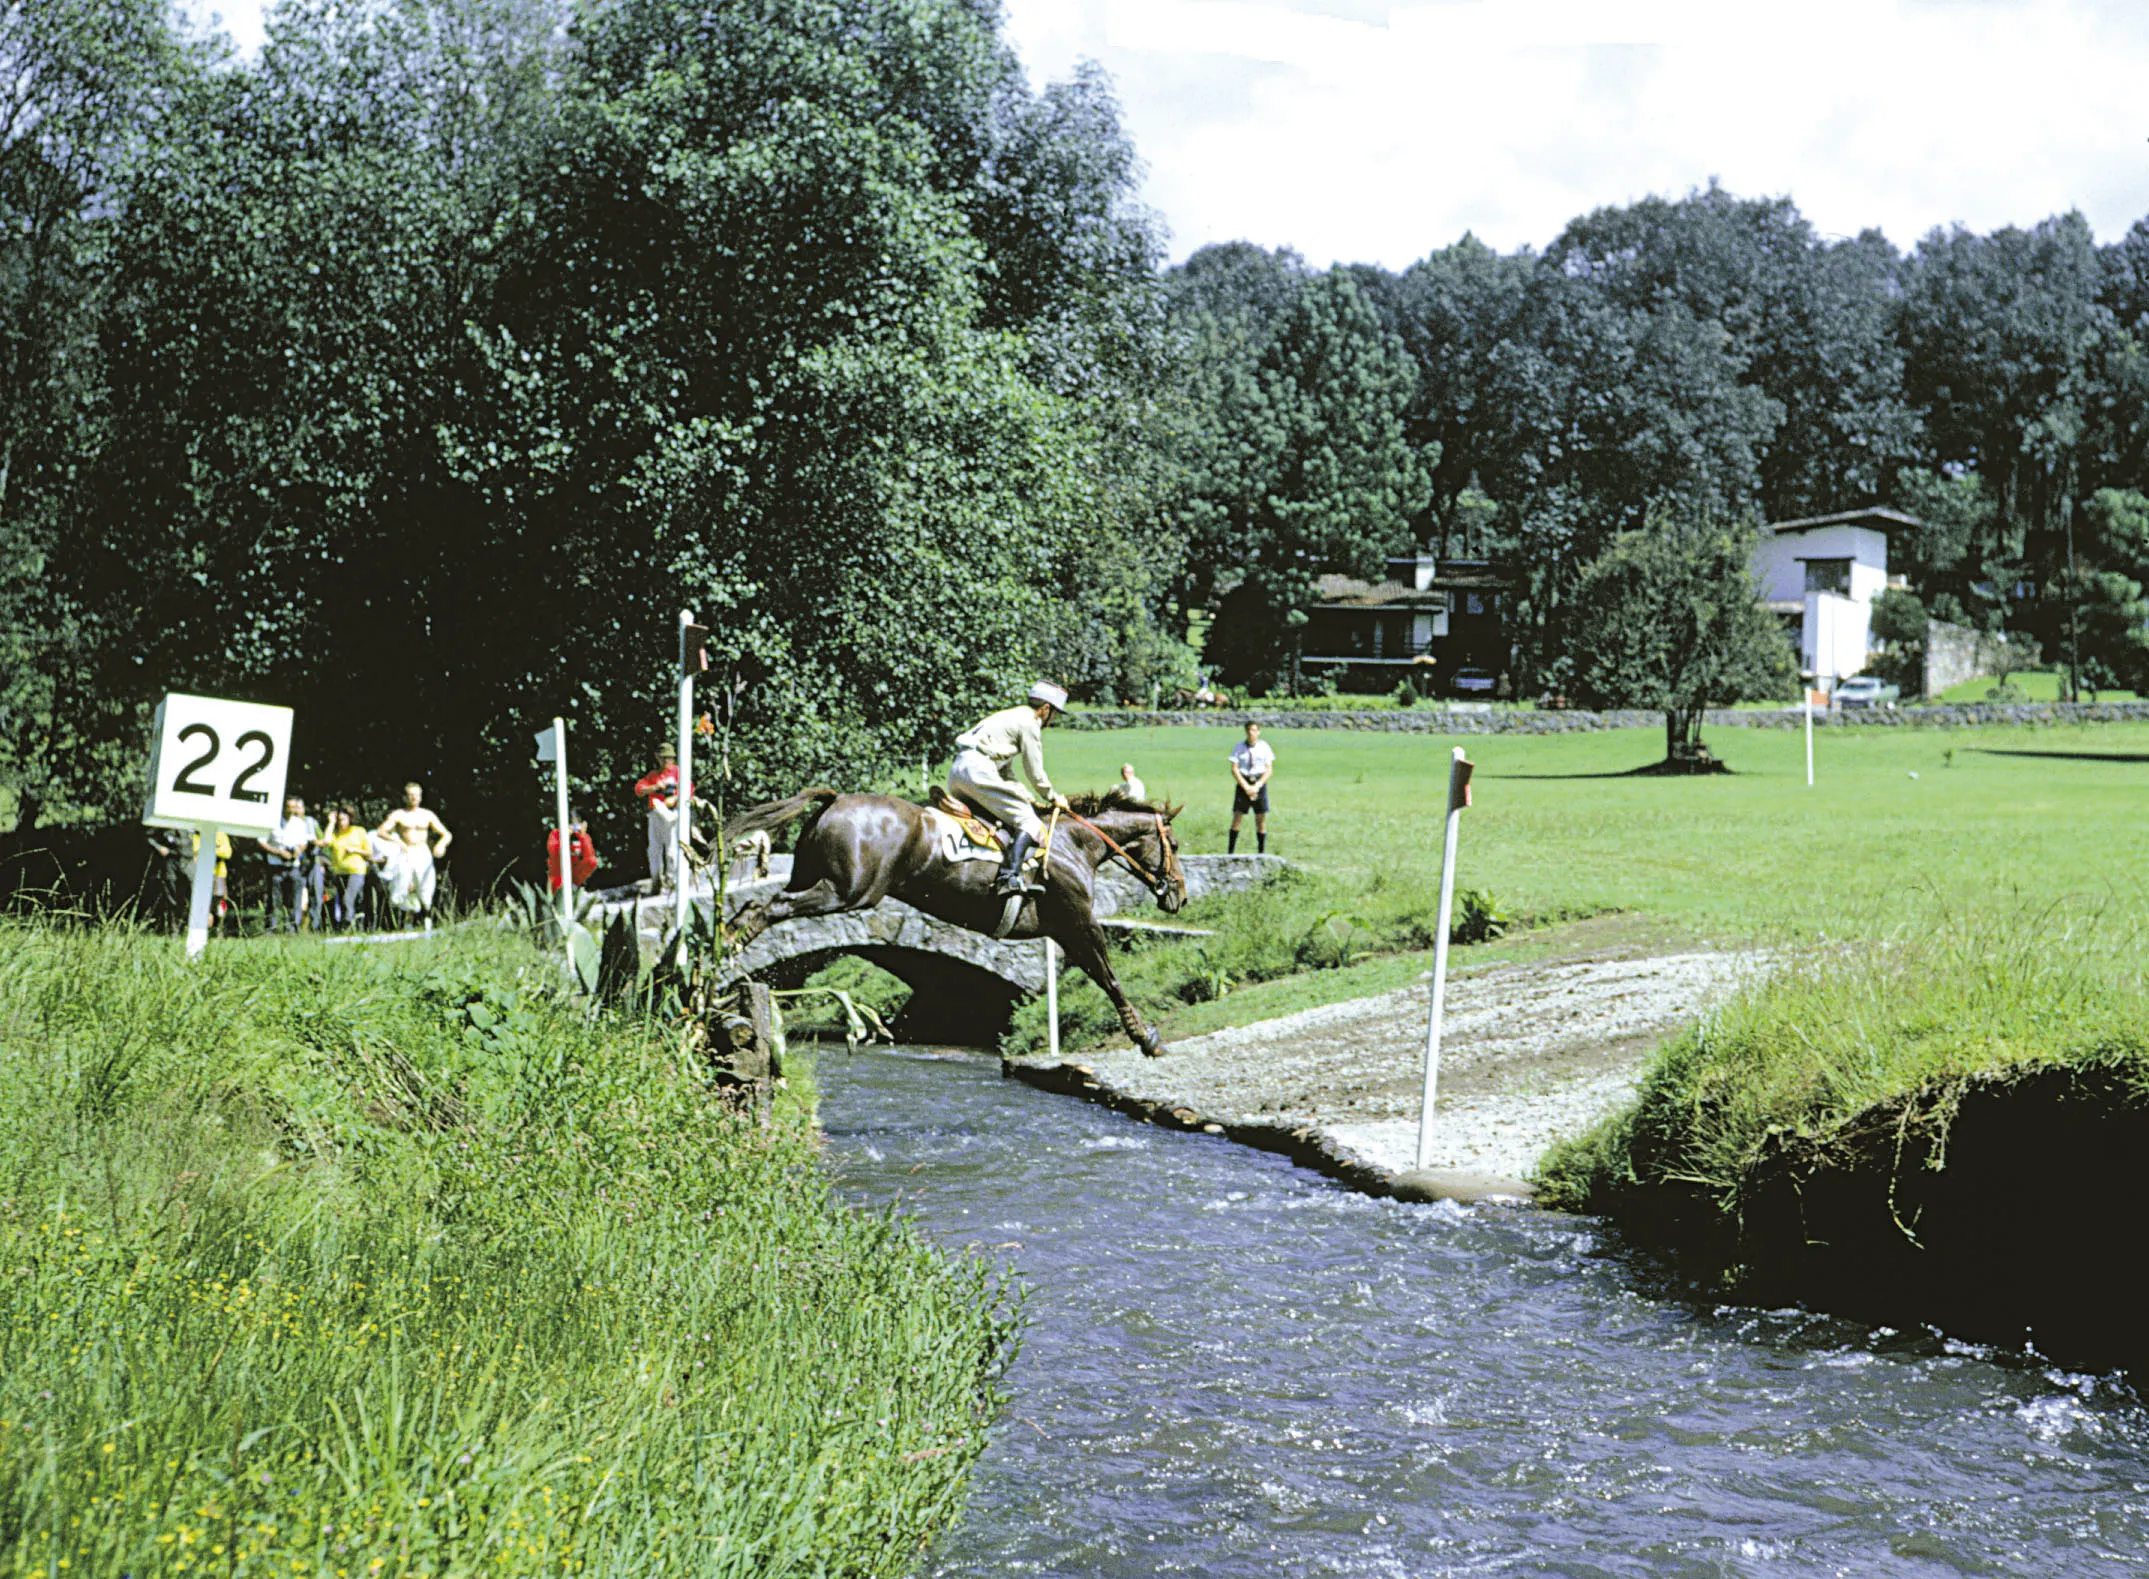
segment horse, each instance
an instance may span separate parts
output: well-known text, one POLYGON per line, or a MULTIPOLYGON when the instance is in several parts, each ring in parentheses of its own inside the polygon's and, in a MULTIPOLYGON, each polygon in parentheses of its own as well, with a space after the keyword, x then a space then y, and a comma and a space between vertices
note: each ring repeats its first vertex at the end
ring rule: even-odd
POLYGON ((731 942, 742 949, 770 926, 789 920, 869 909, 891 895, 946 922, 989 935, 1026 938, 1051 937, 1108 995, 1128 1036, 1149 1057, 1163 1056, 1162 1038, 1126 997, 1111 966, 1106 937, 1094 911, 1094 876, 1110 860, 1126 865, 1168 915, 1178 913, 1188 896, 1171 824, 1180 807, 1113 797, 1077 796, 1070 801, 1076 817, 1059 816, 1053 825, 1042 892, 1023 896, 1010 926, 1005 924, 1006 899, 995 891, 996 861, 948 859, 940 841, 945 819, 913 802, 893 796, 843 793, 817 785, 785 799, 755 806, 725 824, 724 841, 777 830, 803 818, 787 889, 765 902, 746 906, 731 920, 731 942))

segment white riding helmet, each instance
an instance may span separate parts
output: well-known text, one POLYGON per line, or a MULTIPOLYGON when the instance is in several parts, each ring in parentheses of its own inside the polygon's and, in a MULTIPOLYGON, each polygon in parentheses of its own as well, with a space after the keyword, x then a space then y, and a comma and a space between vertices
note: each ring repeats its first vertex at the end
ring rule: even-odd
POLYGON ((1067 692, 1060 686, 1044 681, 1038 681, 1031 687, 1026 699, 1032 703, 1041 702, 1048 704, 1058 711, 1064 711, 1067 703, 1067 692))

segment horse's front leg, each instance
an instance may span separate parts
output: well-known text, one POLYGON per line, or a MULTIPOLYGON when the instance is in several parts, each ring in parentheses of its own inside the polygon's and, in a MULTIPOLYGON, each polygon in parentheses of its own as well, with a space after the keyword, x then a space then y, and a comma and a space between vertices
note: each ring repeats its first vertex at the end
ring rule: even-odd
POLYGON ((1083 970, 1104 990, 1117 1012, 1124 1031, 1147 1057, 1162 1057, 1164 1052, 1160 1033, 1145 1020, 1120 986, 1110 963, 1108 942, 1103 931, 1093 918, 1086 915, 1060 922, 1047 928, 1065 951, 1069 961, 1083 970))

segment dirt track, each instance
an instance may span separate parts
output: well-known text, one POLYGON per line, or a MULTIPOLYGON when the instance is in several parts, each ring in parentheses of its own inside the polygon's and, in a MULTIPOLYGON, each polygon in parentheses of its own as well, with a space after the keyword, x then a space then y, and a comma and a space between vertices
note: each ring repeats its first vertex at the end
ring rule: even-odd
MULTIPOLYGON (((1493 966, 1449 983, 1433 1168, 1525 1180, 1552 1142, 1585 1129, 1631 1095, 1641 1064, 1664 1036, 1692 1020, 1760 962, 1756 955, 1699 951, 1631 958, 1589 959, 1493 966)), ((1394 1175, 1414 1164, 1429 990, 1421 985, 1174 1043, 1164 1059, 1146 1060, 1130 1048, 1062 1060, 1062 1073, 1081 1071, 1119 1101, 1234 1132, 1257 1126, 1317 1135, 1352 1174, 1394 1175)), ((1033 1079, 1053 1068, 1048 1059, 1022 1059, 1010 1072, 1033 1079)))

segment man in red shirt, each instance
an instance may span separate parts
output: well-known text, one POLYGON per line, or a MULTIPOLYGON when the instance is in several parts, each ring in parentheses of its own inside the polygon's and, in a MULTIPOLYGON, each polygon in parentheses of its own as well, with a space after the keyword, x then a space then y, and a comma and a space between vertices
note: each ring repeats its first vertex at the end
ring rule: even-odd
MULTIPOLYGON (((584 888, 599 865, 599 859, 583 822, 569 825, 572 878, 577 888, 584 888)), ((559 855, 559 831, 554 827, 547 834, 549 888, 556 893, 562 886, 561 865, 559 855)))
POLYGON ((648 856, 654 889, 661 891, 671 886, 676 857, 678 769, 675 749, 668 743, 661 748, 659 768, 639 780, 634 786, 637 797, 644 801, 648 810, 648 856))

